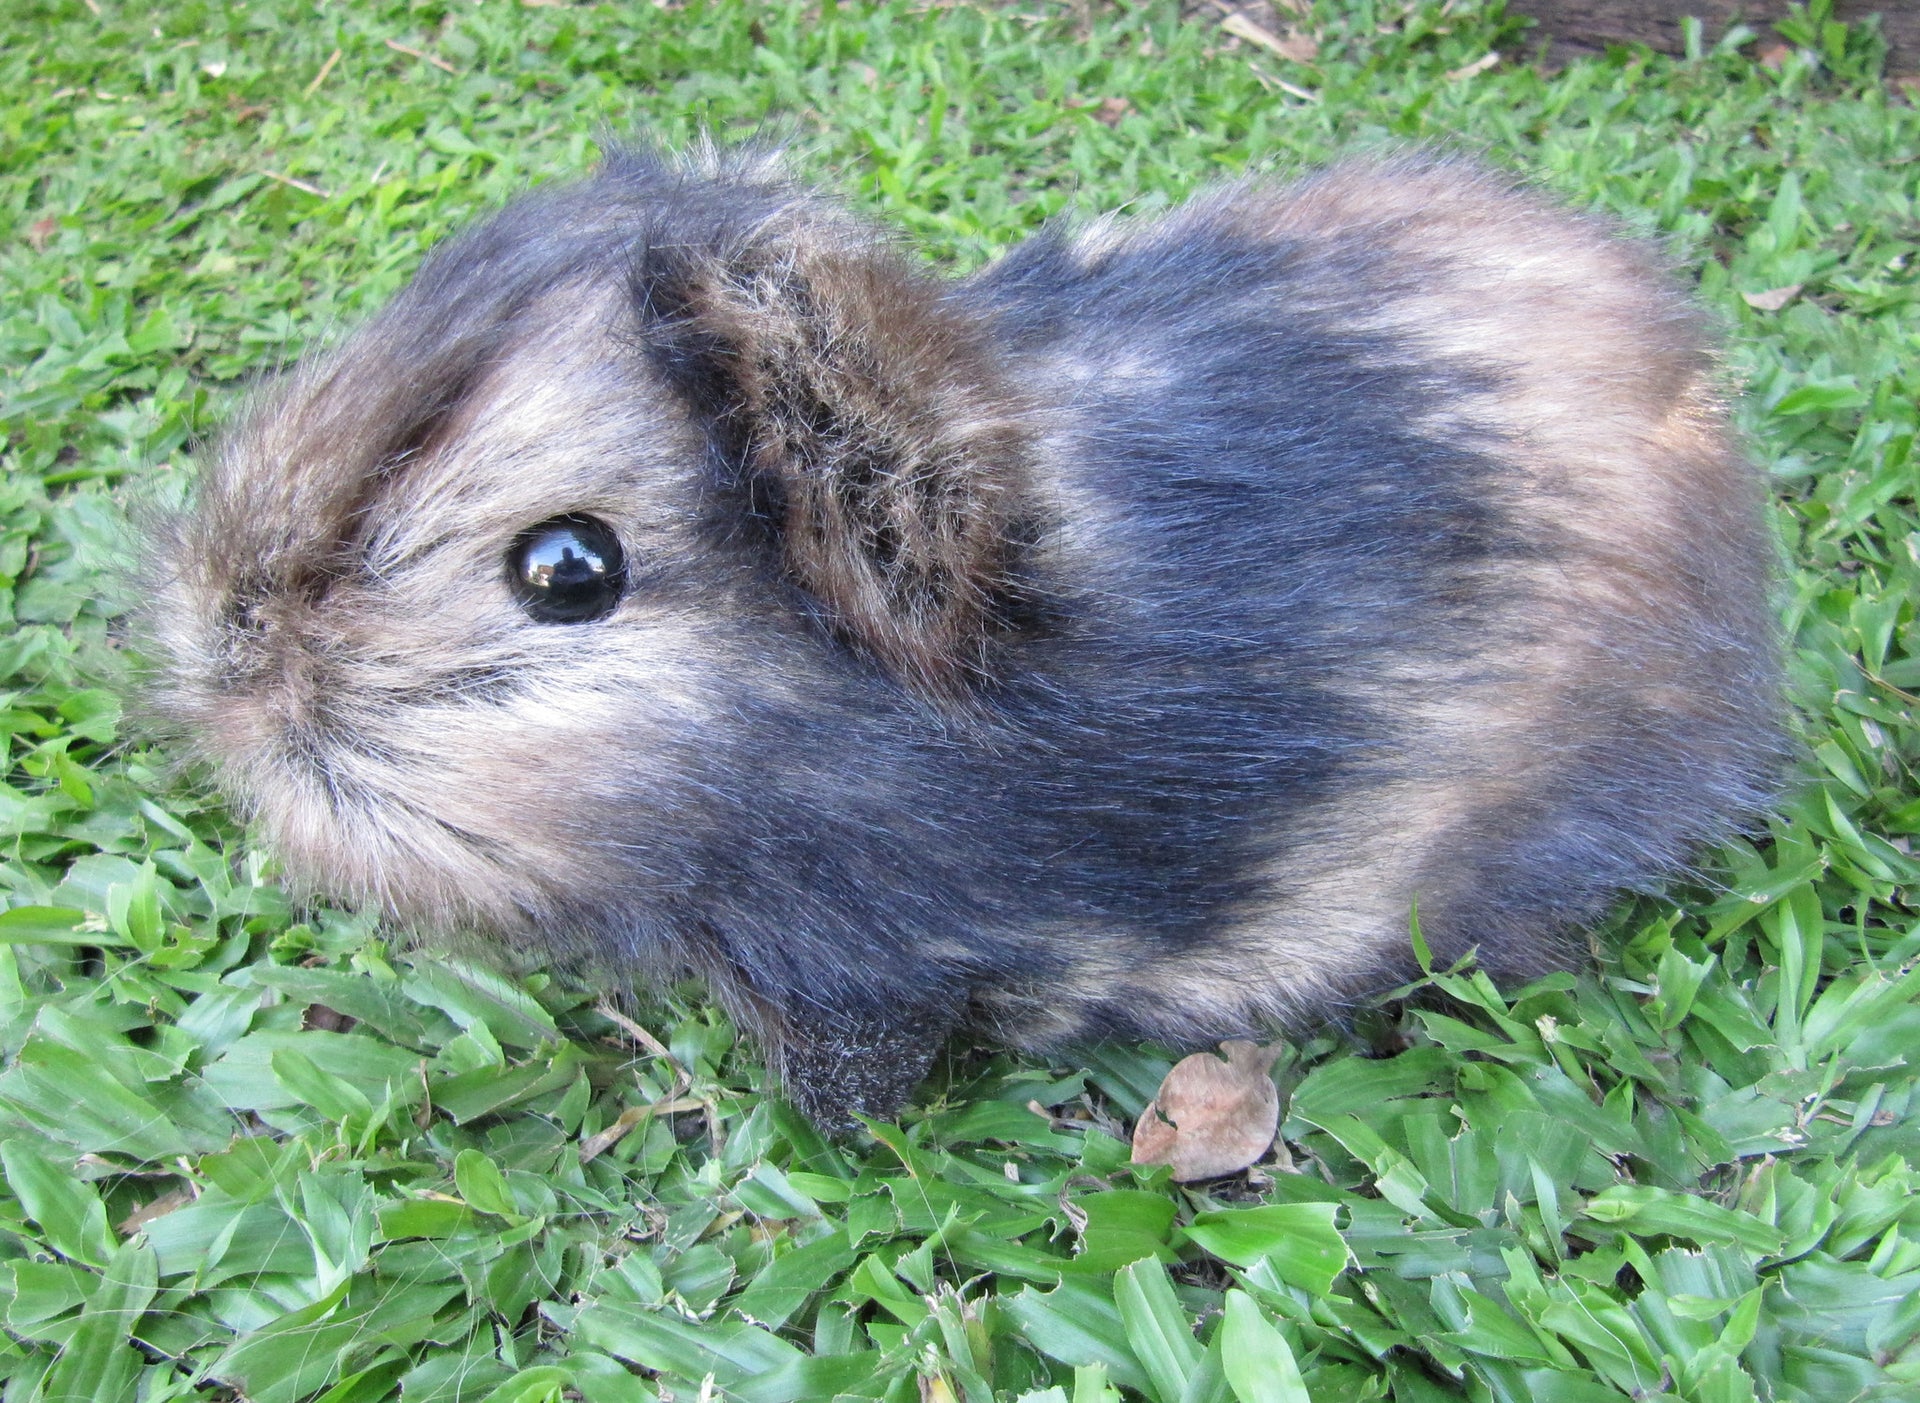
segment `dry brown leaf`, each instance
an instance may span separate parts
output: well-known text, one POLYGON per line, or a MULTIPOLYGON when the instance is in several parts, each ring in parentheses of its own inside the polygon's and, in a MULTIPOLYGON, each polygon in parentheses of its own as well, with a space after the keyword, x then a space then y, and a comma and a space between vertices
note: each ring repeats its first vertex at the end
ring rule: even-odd
POLYGON ((1497 51, 1490 51, 1474 62, 1457 69, 1448 71, 1446 75, 1448 79, 1456 81, 1475 76, 1497 65, 1502 58, 1497 51))
POLYGON ((1128 98, 1120 97, 1108 97, 1100 103, 1095 114, 1096 120, 1111 127, 1116 126, 1123 117, 1134 110, 1128 98))
POLYGON ((1264 1047, 1242 1039, 1221 1043, 1225 1062, 1209 1053, 1194 1054, 1174 1065, 1135 1126, 1132 1154, 1134 1164, 1170 1164, 1174 1181, 1184 1182, 1235 1173, 1257 1161, 1272 1144, 1278 1127, 1278 1094, 1269 1072, 1284 1046, 1277 1043, 1264 1047))
POLYGON ((36 252, 43 251, 59 227, 57 218, 53 216, 46 216, 32 223, 26 231, 26 239, 36 252))
POLYGON ((303 1030, 333 1032, 346 1032, 356 1025, 357 1020, 353 1017, 323 1004, 316 1003, 308 1006, 303 1015, 301 1026, 303 1030))
POLYGON ((614 1123, 582 1141, 577 1154, 581 1164, 589 1163, 621 1140, 636 1126, 656 1112, 656 1106, 626 1107, 614 1123))
POLYGON ((195 1194, 188 1188, 179 1188, 168 1192, 147 1203, 138 1205, 116 1226, 120 1234, 130 1234, 150 1222, 167 1215, 195 1201, 195 1194))
POLYGON ((1235 12, 1222 21, 1221 28, 1230 35, 1265 48, 1292 62, 1311 62, 1318 56, 1318 43, 1312 36, 1297 29, 1289 29, 1285 37, 1278 36, 1242 15, 1235 12))
POLYGON ((1795 298, 1802 290, 1803 284, 1794 284, 1753 293, 1743 292, 1740 297, 1751 307, 1757 310, 1772 312, 1779 311, 1795 298))

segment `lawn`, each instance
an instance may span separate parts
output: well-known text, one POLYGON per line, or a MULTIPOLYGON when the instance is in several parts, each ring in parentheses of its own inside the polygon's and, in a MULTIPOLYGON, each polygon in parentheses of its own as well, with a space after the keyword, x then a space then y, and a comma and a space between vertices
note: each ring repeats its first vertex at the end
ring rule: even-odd
POLYGON ((1622 51, 1545 76, 1497 0, 1322 0, 1268 45, 1166 4, 642 4, 11 0, 0 17, 0 618, 0 713, 7 752, 0 802, 0 1354, 1 1400, 484 1400, 1147 1399, 1157 1403, 1912 1399, 1920 1394, 1920 897, 1916 895, 1920 368, 1920 110, 1881 75, 1877 36, 1803 12, 1773 39, 1704 34, 1678 59, 1622 51), (185 492, 196 450, 253 380, 377 307, 437 239, 526 186, 590 169, 605 132, 778 134, 806 173, 898 228, 932 261, 972 269, 1062 212, 1157 208, 1220 179, 1391 142, 1472 149, 1666 241, 1726 330, 1743 431, 1773 479, 1801 758, 1793 792, 1769 830, 1714 856, 1697 884, 1619 910, 1581 972, 1505 989, 1468 970, 1435 973, 1420 995, 1290 1045, 1278 1064, 1284 1153, 1248 1175, 1187 1187, 1129 1165, 1125 1133, 1172 1060, 1163 1048, 1108 1047, 1051 1067, 957 1047, 897 1125, 829 1144, 794 1114, 699 989, 654 990, 616 1008, 563 973, 462 952, 423 957, 360 914, 294 907, 220 805, 121 714, 129 508, 185 492))

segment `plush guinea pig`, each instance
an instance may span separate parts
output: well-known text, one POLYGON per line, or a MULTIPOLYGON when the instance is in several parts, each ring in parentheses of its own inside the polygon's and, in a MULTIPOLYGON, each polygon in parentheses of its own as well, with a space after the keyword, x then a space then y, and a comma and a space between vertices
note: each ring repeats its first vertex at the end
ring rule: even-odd
POLYGON ((624 972, 698 971, 761 1040, 796 1104, 825 1123, 897 1109, 956 1026, 1040 1050, 1099 1035, 1195 1044, 1314 1014, 1407 973, 1413 909, 1435 954, 1522 976, 1563 960, 1567 934, 1765 806, 1779 743, 1761 484, 1731 441, 1695 313, 1650 251, 1468 163, 1408 158, 1348 164, 1290 186, 1244 182, 1155 218, 1050 229, 965 281, 927 276, 887 236, 748 156, 671 161, 622 153, 583 184, 532 194, 431 255, 413 283, 361 331, 266 389, 204 470, 197 501, 156 547, 157 700, 302 883, 430 929, 475 929, 624 972))

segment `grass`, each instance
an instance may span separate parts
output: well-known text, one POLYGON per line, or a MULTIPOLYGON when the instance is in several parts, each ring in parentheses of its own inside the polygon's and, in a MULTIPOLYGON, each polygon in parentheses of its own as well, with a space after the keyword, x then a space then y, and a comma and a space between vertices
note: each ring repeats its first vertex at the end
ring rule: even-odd
POLYGON ((0 887, 0 1399, 493 1400, 883 1399, 1297 1403, 1301 1400, 1893 1400, 1920 1397, 1920 921, 1916 921, 1920 516, 1915 513, 1920 112, 1878 81, 1875 35, 1802 13, 1768 63, 1738 34, 1674 60, 1621 51, 1548 77, 1514 61, 1523 27, 1475 0, 1320 0, 1311 63, 1240 43, 1166 5, 630 5, 13 0, 0 20, 0 429, 0 712, 6 747, 0 887), (1157 207, 1221 177, 1389 139, 1458 143, 1666 237, 1728 327, 1745 429, 1776 485, 1805 773, 1769 835, 1726 852, 1700 887, 1627 907, 1596 940, 1595 969, 1513 990, 1447 971, 1376 1056, 1344 1033, 1297 1042, 1278 1066, 1294 1172, 1184 1188, 1128 1166, 1121 1134, 1168 1064, 1157 1049, 1104 1048, 1082 1069, 957 1053, 897 1126, 830 1146, 766 1092, 765 1073, 696 990, 664 991, 640 1014, 651 1043, 551 973, 414 957, 361 917, 292 908, 220 809, 120 722, 112 580, 130 493, 173 494, 242 383, 381 302, 436 239, 530 183, 586 170, 602 128, 683 140, 700 129, 796 135, 808 170, 905 231, 930 258, 971 268, 1067 208, 1157 207))

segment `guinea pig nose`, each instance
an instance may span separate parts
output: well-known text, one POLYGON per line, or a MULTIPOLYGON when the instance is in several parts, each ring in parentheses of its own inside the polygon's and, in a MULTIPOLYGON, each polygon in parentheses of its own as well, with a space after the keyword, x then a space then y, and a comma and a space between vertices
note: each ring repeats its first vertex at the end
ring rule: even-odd
POLYGON ((570 513, 525 529, 515 540, 508 554, 508 579, 518 601, 530 617, 542 623, 583 623, 605 618, 616 607, 626 585, 624 554, 611 527, 591 516, 570 513))
POLYGON ((231 584, 221 607, 221 621, 227 628, 243 634, 258 634, 266 628, 265 608, 271 597, 270 584, 261 573, 250 571, 240 574, 231 584))

